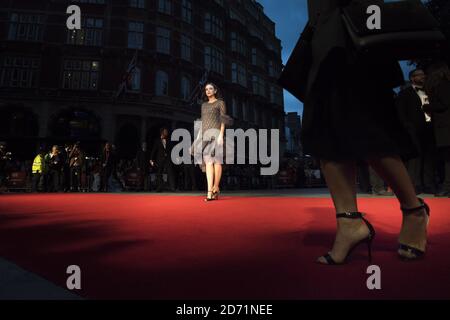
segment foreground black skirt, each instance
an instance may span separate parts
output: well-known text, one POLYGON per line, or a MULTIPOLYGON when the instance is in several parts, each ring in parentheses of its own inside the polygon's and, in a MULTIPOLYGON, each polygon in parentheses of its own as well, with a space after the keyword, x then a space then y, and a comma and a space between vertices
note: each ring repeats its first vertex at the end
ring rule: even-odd
POLYGON ((304 153, 321 159, 336 160, 364 160, 370 158, 391 155, 398 155, 405 159, 417 156, 417 151, 411 138, 400 121, 395 108, 395 95, 389 82, 389 75, 393 73, 386 67, 394 65, 374 60, 360 59, 352 61, 348 59, 347 53, 342 50, 332 53, 324 62, 321 67, 317 78, 305 101, 303 118, 302 139, 304 153))

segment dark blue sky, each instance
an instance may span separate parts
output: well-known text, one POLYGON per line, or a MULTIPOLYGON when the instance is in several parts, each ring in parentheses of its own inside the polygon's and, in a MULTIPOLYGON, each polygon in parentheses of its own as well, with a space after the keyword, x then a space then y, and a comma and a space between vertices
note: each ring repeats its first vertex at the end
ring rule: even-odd
MULTIPOLYGON (((306 23, 308 18, 307 7, 307 0, 258 0, 264 7, 265 12, 276 24, 276 36, 281 39, 283 49, 282 52, 282 57, 283 63, 286 63, 306 23)), ((285 110, 287 112, 297 112, 301 114, 303 109, 301 102, 284 90, 285 110)), ((405 73, 411 68, 404 63, 401 63, 405 73)))

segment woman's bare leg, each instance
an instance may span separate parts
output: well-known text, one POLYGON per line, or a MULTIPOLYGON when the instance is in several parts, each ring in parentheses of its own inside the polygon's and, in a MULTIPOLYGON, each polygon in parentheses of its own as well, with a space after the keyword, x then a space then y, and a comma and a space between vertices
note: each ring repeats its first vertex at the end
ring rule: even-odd
POLYGON ((222 173, 222 164, 218 163, 215 163, 214 166, 214 183, 213 190, 216 191, 220 191, 220 184, 222 173))
MULTIPOLYGON (((353 162, 341 162, 321 160, 321 168, 332 197, 337 213, 352 212, 357 212, 356 187, 356 164, 353 162)), ((351 247, 356 243, 369 235, 369 230, 362 219, 343 219, 337 219, 337 229, 335 241, 332 249, 329 253, 335 262, 340 263, 344 261, 351 247)), ((327 263, 324 257, 319 257, 318 262, 326 264, 327 263)))
MULTIPOLYGON (((372 159, 368 160, 370 164, 392 189, 396 195, 402 207, 407 208, 414 208, 420 206, 420 203, 416 195, 413 184, 402 160, 396 156, 387 156, 380 158, 372 159)), ((428 217, 424 214, 423 210, 419 210, 414 214, 404 215, 398 242, 411 246, 420 250, 425 251, 427 234, 427 225, 428 217)))
POLYGON ((212 163, 206 163, 206 167, 207 185, 207 190, 208 192, 207 197, 211 198, 211 192, 213 188, 214 184, 214 164, 212 163))

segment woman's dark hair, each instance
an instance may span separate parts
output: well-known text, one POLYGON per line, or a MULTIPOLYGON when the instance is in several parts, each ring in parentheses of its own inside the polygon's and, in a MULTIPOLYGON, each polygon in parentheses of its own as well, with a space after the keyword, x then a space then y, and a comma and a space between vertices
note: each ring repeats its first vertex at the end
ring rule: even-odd
POLYGON ((215 98, 219 100, 223 100, 223 97, 221 91, 218 86, 211 82, 207 82, 203 87, 202 97, 202 101, 206 102, 207 100, 208 102, 208 96, 207 98, 205 90, 208 85, 214 86, 213 87, 216 91, 215 98))
POLYGON ((165 131, 163 130, 168 130, 168 128, 166 127, 161 127, 159 131, 161 135, 163 132, 165 131))
POLYGON ((427 70, 427 77, 425 85, 425 90, 428 95, 433 95, 440 84, 444 81, 450 81, 450 70, 446 62, 439 62, 430 66, 427 70))

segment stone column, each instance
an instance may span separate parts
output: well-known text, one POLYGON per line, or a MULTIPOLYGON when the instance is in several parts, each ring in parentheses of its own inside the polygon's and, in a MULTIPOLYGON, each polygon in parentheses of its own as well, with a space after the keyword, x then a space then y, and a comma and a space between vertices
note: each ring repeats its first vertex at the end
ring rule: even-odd
POLYGON ((147 119, 144 115, 144 117, 141 117, 141 143, 144 142, 146 142, 147 130, 147 119))

